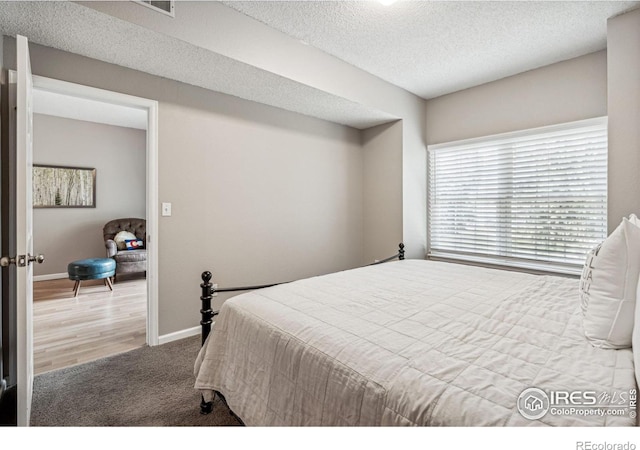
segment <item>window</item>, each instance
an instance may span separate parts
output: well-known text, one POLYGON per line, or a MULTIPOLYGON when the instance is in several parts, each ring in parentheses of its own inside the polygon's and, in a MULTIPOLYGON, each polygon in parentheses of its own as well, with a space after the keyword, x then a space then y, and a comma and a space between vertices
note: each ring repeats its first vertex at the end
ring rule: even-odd
POLYGON ((428 203, 429 257, 462 260, 573 274, 579 273, 587 252, 607 236, 607 117, 433 146, 428 146, 428 203))

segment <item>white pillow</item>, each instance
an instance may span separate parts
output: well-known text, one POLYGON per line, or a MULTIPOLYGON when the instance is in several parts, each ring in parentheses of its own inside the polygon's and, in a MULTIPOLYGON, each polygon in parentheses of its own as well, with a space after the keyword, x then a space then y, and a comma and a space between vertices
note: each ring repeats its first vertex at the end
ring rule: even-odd
MULTIPOLYGON (((580 282, 580 291, 583 315, 583 326, 585 335, 595 347, 616 349, 631 347, 638 279, 640 272, 640 227, 625 217, 620 225, 595 249, 591 251, 587 257, 580 282)), ((633 216, 632 220, 638 220, 633 216)))
POLYGON ((138 238, 133 233, 126 231, 119 231, 115 236, 113 240, 114 240, 119 251, 120 250, 125 250, 126 248, 125 240, 134 240, 138 238))

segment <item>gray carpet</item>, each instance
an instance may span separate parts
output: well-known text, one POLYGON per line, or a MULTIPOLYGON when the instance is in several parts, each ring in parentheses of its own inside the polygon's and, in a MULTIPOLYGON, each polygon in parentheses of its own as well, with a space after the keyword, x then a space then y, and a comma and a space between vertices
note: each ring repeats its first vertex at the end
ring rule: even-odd
POLYGON ((200 415, 199 410, 200 395, 194 388, 193 366, 200 344, 200 337, 193 337, 154 347, 146 347, 92 362, 42 374, 35 377, 31 421, 32 426, 218 426, 239 425, 226 406, 218 400, 214 403, 214 412, 208 415, 200 415))

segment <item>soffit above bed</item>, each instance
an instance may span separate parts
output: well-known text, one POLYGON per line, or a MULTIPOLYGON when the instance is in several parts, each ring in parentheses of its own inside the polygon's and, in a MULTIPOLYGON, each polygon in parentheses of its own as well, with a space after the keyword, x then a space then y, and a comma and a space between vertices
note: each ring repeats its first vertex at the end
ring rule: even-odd
POLYGON ((399 117, 370 106, 313 87, 192 44, 184 40, 169 36, 72 2, 4 2, 0 3, 0 33, 11 36, 18 34, 25 35, 31 42, 197 86, 317 118, 361 129, 397 120, 399 117))

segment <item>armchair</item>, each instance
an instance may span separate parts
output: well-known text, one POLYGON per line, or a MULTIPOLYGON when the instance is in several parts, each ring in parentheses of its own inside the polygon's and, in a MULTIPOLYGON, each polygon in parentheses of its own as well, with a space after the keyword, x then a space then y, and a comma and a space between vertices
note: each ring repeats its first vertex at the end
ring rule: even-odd
POLYGON ((110 221, 103 228, 103 235, 108 257, 115 259, 116 265, 114 280, 120 274, 125 274, 142 272, 146 272, 146 259, 147 254, 146 249, 146 220, 138 218, 123 218, 110 221), (113 238, 121 231, 127 231, 133 234, 145 243, 145 247, 141 249, 129 250, 119 249, 113 238))

